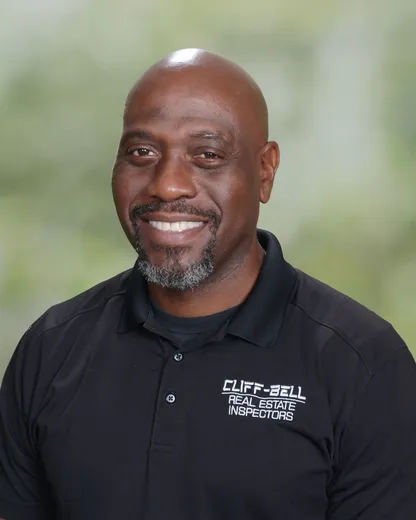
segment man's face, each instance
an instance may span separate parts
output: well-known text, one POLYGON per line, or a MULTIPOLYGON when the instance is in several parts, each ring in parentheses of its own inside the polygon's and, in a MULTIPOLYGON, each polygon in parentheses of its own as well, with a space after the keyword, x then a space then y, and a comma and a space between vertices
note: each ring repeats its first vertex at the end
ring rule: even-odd
POLYGON ((259 147, 255 148, 240 120, 238 110, 230 96, 208 84, 202 86, 193 78, 182 78, 182 82, 168 76, 163 80, 142 85, 131 98, 126 110, 123 131, 113 175, 113 194, 119 218, 128 237, 139 256, 138 268, 149 281, 177 291, 195 288, 216 272, 224 274, 236 267, 255 236, 259 202, 259 147))

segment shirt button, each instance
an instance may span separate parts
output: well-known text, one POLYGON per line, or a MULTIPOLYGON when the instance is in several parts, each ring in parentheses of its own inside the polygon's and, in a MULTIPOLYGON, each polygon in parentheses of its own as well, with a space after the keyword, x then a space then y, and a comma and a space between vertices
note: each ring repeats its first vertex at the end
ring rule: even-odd
POLYGON ((166 399, 165 397, 167 403, 172 404, 176 401, 176 398, 174 394, 172 393, 170 393, 166 395, 166 399))
POLYGON ((176 353, 173 357, 176 362, 179 362, 183 360, 183 354, 181 353, 176 353))

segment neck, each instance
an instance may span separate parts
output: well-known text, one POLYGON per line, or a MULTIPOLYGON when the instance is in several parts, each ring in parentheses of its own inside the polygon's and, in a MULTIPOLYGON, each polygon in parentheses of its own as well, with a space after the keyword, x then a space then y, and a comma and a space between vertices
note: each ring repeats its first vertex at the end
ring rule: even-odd
POLYGON ((174 291, 149 283, 149 296, 164 310, 173 315, 184 317, 198 317, 217 313, 241 304, 248 296, 258 277, 265 253, 256 239, 243 261, 229 265, 224 269, 199 287, 189 291, 174 291))

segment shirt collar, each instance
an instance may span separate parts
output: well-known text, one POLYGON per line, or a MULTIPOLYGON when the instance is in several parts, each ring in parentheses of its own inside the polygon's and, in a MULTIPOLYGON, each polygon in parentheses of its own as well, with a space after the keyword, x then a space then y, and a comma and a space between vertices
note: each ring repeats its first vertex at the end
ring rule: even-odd
POLYGON ((258 278, 247 298, 231 321, 228 328, 227 333, 240 337, 254 344, 265 347, 270 347, 274 345, 283 323, 287 308, 297 284, 296 270, 285 261, 280 244, 276 237, 270 231, 258 230, 257 235, 259 241, 266 253, 258 278))
MULTIPOLYGON (((266 252, 259 275, 252 290, 237 312, 230 321, 224 333, 234 335, 258 346, 267 347, 273 346, 282 327, 287 307, 297 284, 296 270, 285 261, 279 241, 270 231, 258 230, 257 235, 260 243, 266 252)), ((147 283, 137 269, 133 267, 128 283, 123 313, 118 329, 121 333, 133 330, 139 325, 144 324, 150 316, 150 305, 147 288, 147 283)))

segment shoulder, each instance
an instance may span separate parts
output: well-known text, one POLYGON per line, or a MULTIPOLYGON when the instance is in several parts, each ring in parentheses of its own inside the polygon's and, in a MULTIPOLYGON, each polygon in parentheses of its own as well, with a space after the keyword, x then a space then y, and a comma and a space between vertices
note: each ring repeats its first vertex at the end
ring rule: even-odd
POLYGON ((327 339, 320 347, 321 351, 326 350, 325 354, 331 356, 340 353, 354 357, 363 364, 369 378, 397 351, 406 345, 390 323, 363 305, 337 290, 301 271, 297 270, 299 282, 298 289, 292 303, 303 315, 305 319, 315 324, 315 330, 324 329, 327 333, 321 336, 327 339))
POLYGON ((111 302, 118 299, 123 299, 126 292, 127 284, 131 271, 131 269, 119 274, 94 286, 79 294, 65 301, 50 307, 30 328, 27 335, 33 338, 41 334, 64 325, 80 317, 84 317, 87 321, 91 315, 99 313, 111 302))
POLYGON ((311 381, 318 382, 319 392, 323 397, 329 412, 333 426, 335 452, 338 452, 344 430, 354 409, 362 401, 368 404, 367 415, 370 421, 372 407, 365 399, 376 381, 381 387, 385 384, 385 393, 380 391, 379 398, 383 399, 389 392, 388 387, 394 385, 389 378, 391 374, 396 374, 396 386, 398 380, 402 379, 407 381, 415 375, 414 361, 405 343, 390 323, 353 299, 306 274, 297 270, 298 286, 291 302, 292 309, 291 316, 298 335, 301 334, 302 353, 311 369, 308 373, 311 381))
POLYGON ((81 373, 87 365, 95 331, 103 329, 105 333, 118 327, 129 277, 131 271, 126 271, 97 285, 66 301, 53 306, 49 309, 26 331, 16 348, 6 370, 3 383, 19 389, 19 398, 23 412, 28 415, 40 410, 43 402, 48 394, 51 383, 59 373, 68 380, 76 380, 76 374, 81 373))

